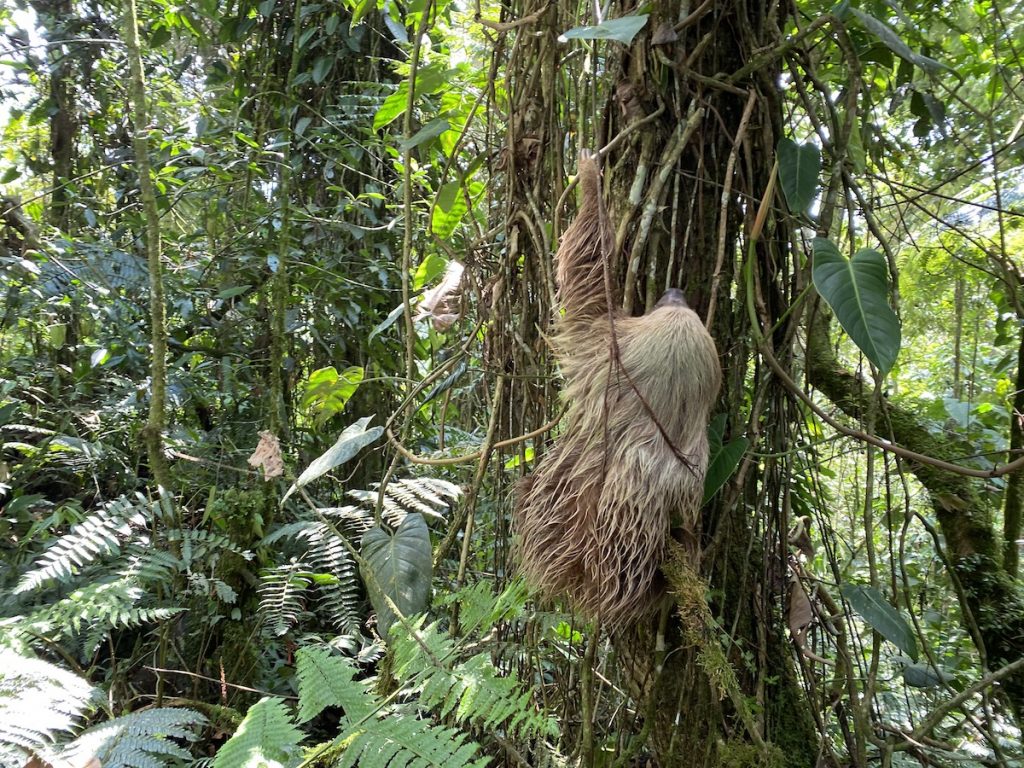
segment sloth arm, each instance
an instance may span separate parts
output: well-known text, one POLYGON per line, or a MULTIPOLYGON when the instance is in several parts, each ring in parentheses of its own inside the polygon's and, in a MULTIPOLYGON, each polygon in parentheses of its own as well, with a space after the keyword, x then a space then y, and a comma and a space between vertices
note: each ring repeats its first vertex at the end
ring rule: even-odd
POLYGON ((614 242, 614 237, 602 197, 600 166, 596 154, 585 151, 580 153, 578 176, 581 193, 581 204, 575 220, 562 236, 556 258, 559 295, 564 314, 559 324, 563 333, 587 332, 595 321, 607 318, 609 296, 617 305, 615 293, 606 283, 606 263, 610 257, 614 242))

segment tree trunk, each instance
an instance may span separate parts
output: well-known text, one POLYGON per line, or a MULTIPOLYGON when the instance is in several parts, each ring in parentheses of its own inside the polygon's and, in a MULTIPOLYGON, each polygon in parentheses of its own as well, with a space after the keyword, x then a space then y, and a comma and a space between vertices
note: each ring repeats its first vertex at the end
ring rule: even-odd
MULTIPOLYGON (((781 134, 781 108, 777 98, 778 66, 768 65, 729 85, 722 74, 740 70, 758 50, 777 44, 786 7, 773 3, 737 1, 699 5, 679 2, 656 4, 645 26, 629 47, 593 41, 582 51, 555 44, 557 34, 595 20, 577 17, 575 5, 564 2, 543 12, 544 3, 528 1, 514 7, 515 19, 540 13, 540 20, 517 36, 508 70, 510 121, 505 160, 509 187, 509 273, 500 298, 518 297, 513 315, 528 321, 504 332, 515 370, 529 370, 544 362, 543 343, 531 328, 548 329, 548 315, 536 311, 554 304, 550 253, 569 215, 553 210, 556 227, 550 241, 535 223, 560 196, 563 170, 573 172, 576 149, 609 147, 604 156, 607 197, 618 246, 613 270, 623 288, 624 306, 636 315, 652 307, 667 287, 683 288, 690 305, 705 318, 718 344, 725 379, 719 409, 727 415, 727 438, 745 433, 767 453, 788 454, 786 420, 797 417, 770 377, 748 370, 750 332, 743 302, 732 299, 741 256, 746 253, 744 233, 770 180, 775 143, 781 134), (555 76, 572 54, 600 62, 604 75, 595 94, 572 79, 555 76), (761 434, 762 410, 771 407, 776 428, 761 434), (523 338, 534 356, 523 358, 523 338)), ((633 738, 622 744, 620 761, 649 749, 663 766, 813 765, 818 753, 813 717, 801 690, 779 606, 786 587, 786 512, 780 492, 790 471, 786 458, 745 465, 705 516, 703 575, 715 597, 708 613, 704 585, 681 573, 668 573, 673 587, 687 586, 689 597, 677 598, 684 622, 673 612, 661 635, 651 626, 612 640, 624 679, 639 712, 633 738)), ((763 299, 772 320, 780 318, 798 289, 796 278, 777 265, 789 264, 787 232, 759 240, 756 256, 767 279, 763 299)), ((563 723, 583 716, 582 757, 613 728, 593 715, 594 698, 584 689, 579 699, 582 712, 562 713, 563 723)), ((779 345, 791 344, 794 328, 786 322, 777 330, 779 345)), ((553 404, 549 386, 532 385, 532 397, 553 404)), ((542 423, 535 412, 521 425, 524 432, 542 423)), ((520 410, 524 398, 511 395, 505 407, 520 410)), ((629 10, 614 8, 607 17, 625 16, 629 10)))

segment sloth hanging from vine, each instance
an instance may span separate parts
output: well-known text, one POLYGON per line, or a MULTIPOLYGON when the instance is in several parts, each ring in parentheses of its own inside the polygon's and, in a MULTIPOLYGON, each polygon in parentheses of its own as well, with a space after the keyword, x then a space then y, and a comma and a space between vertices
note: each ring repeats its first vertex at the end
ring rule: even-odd
POLYGON ((564 379, 568 408, 566 429, 535 471, 520 483, 514 515, 520 565, 528 581, 550 597, 565 593, 582 612, 614 629, 639 620, 650 610, 658 591, 656 583, 670 528, 677 526, 695 567, 699 559, 700 509, 708 460, 707 427, 709 412, 720 388, 721 374, 715 343, 678 288, 668 290, 649 313, 639 317, 625 315, 612 282, 609 262, 615 240, 602 198, 600 166, 596 154, 585 152, 580 155, 578 176, 583 195, 578 215, 561 240, 556 258, 559 298, 564 314, 556 319, 552 342, 564 379))

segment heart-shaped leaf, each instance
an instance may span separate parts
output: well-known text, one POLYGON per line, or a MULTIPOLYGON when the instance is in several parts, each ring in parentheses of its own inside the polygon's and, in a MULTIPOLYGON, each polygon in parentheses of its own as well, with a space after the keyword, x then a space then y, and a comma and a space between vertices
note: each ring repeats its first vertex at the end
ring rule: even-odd
POLYGON ((778 141, 777 150, 779 179, 789 210, 795 214, 805 213, 817 194, 819 186, 819 176, 821 165, 820 150, 811 143, 801 145, 787 138, 783 138, 778 141))
POLYGON ((872 249, 861 249, 848 261, 830 240, 818 237, 813 240, 813 279, 816 289, 832 309, 843 328, 860 349, 883 374, 888 373, 897 358, 901 342, 900 323, 889 303, 888 270, 883 256, 872 249))
POLYGON ((889 604, 877 589, 869 585, 843 584, 840 589, 843 595, 853 608, 869 625, 886 639, 894 644, 915 662, 919 659, 916 638, 909 624, 899 612, 889 604))
POLYGON ((370 528, 362 537, 361 553, 366 565, 371 571, 372 578, 363 576, 371 602, 377 614, 379 634, 386 640, 389 628, 397 618, 383 596, 389 597, 404 616, 410 616, 424 611, 428 606, 431 588, 432 554, 428 528, 421 513, 411 513, 406 516, 393 535, 379 527, 370 528))

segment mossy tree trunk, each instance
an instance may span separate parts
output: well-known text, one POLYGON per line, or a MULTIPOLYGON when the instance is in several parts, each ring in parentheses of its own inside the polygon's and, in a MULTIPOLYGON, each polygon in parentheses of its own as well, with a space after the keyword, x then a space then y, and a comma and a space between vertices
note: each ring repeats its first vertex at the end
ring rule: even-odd
POLYGON ((129 0, 125 7, 124 34, 130 68, 129 93, 134 129, 133 142, 135 165, 139 181, 139 192, 144 224, 144 241, 149 273, 150 301, 151 372, 149 413, 143 432, 151 472, 154 480, 161 489, 170 490, 170 478, 164 453, 164 438, 167 374, 167 351, 166 310, 162 266, 160 221, 149 156, 149 115, 146 95, 144 69, 138 33, 138 23, 135 0, 129 0))

